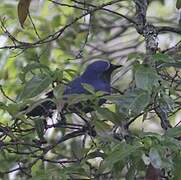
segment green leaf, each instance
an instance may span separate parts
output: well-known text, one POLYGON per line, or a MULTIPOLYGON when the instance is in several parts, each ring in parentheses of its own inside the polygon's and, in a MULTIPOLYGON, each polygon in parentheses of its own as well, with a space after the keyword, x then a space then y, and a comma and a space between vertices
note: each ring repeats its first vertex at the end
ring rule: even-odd
POLYGON ((126 175, 126 180, 133 180, 135 176, 136 171, 134 166, 131 166, 128 170, 128 171, 126 175))
POLYGON ((109 125, 103 121, 98 120, 94 120, 94 123, 96 132, 102 133, 106 133, 111 132, 111 128, 110 125, 109 125))
POLYGON ((21 73, 19 73, 19 77, 23 83, 24 82, 25 82, 26 79, 25 78, 27 73, 30 72, 32 73, 33 70, 38 69, 42 70, 42 69, 46 71, 44 72, 50 72, 49 68, 45 65, 38 63, 31 63, 33 64, 29 64, 27 65, 23 68, 21 73))
POLYGON ((19 95, 17 99, 21 101, 23 99, 31 98, 36 96, 46 89, 52 82, 52 80, 50 76, 46 74, 45 75, 41 74, 43 75, 35 76, 29 81, 27 82, 26 83, 23 90, 20 95, 19 95))
POLYGON ((31 63, 33 64, 29 64, 23 68, 23 71, 25 74, 29 72, 30 71, 34 70, 35 69, 47 69, 45 70, 49 71, 49 69, 46 65, 38 63, 31 63))
POLYGON ((8 110, 8 106, 6 106, 6 104, 2 102, 0 102, 0 109, 4 110, 8 110))
POLYGON ((67 101, 69 105, 75 104, 81 102, 87 102, 85 101, 93 99, 93 95, 81 94, 73 94, 75 95, 70 95, 67 97, 67 101))
POLYGON ((59 99, 63 98, 63 92, 64 94, 65 86, 62 84, 57 85, 53 90, 53 93, 55 97, 55 98, 59 100, 59 99))
POLYGON ((43 180, 43 178, 44 178, 48 175, 46 170, 46 173, 45 170, 43 166, 43 164, 41 160, 39 160, 35 163, 34 163, 31 169, 32 171, 31 172, 34 179, 38 174, 39 180, 43 180))
POLYGON ((106 99, 112 101, 117 101, 125 96, 121 95, 113 94, 111 95, 107 95, 103 97, 106 99))
POLYGON ((174 175, 173 180, 179 180, 181 176, 181 154, 179 153, 175 156, 174 161, 174 175))
POLYGON ((66 74, 72 78, 74 78, 76 75, 77 71, 72 69, 66 69, 64 70, 65 74, 66 74))
POLYGON ((179 9, 181 8, 181 0, 177 0, 176 4, 176 8, 179 9))
MULTIPOLYGON (((66 167, 65 167, 62 169, 63 173, 68 174, 74 174, 75 173, 81 175, 85 175, 86 173, 84 169, 82 168, 80 164, 76 164, 76 163, 70 166, 66 167)), ((76 177, 75 179, 77 179, 76 177)))
POLYGON ((12 115, 16 115, 19 110, 20 107, 15 103, 12 103, 8 104, 8 112, 12 115))
POLYGON ((166 135, 172 137, 174 137, 181 136, 181 126, 177 126, 179 127, 174 127, 167 130, 165 134, 166 135))
POLYGON ((160 134, 153 132, 140 132, 139 136, 142 138, 147 137, 155 138, 159 140, 160 140, 160 134))
POLYGON ((123 98, 118 99, 119 107, 120 105, 119 111, 127 116, 137 115, 138 114, 142 111, 147 107, 149 103, 151 98, 150 99, 150 94, 146 91, 140 89, 139 91, 137 88, 137 90, 130 92, 129 92, 122 97, 123 98))
POLYGON ((54 16, 51 23, 52 25, 52 27, 57 28, 55 27, 59 27, 61 20, 61 15, 58 15, 54 16))
POLYGON ((172 152, 175 152, 180 151, 181 146, 181 142, 179 142, 179 140, 174 137, 170 137, 170 136, 163 135, 162 141, 163 140, 162 142, 164 143, 164 146, 172 150, 172 152))
POLYGON ((165 106, 168 111, 174 111, 175 105, 175 103, 171 96, 167 95, 169 94, 163 93, 162 92, 162 96, 160 100, 161 101, 157 101, 160 102, 160 106, 165 106))
POLYGON ((118 121, 119 117, 117 117, 116 113, 115 113, 111 111, 107 108, 97 108, 97 112, 105 119, 103 120, 109 120, 116 124, 118 123, 118 121))
POLYGON ((145 55, 142 53, 134 52, 129 54, 128 55, 128 60, 140 60, 138 59, 143 60, 145 55))
POLYGON ((132 145, 124 143, 123 143, 116 145, 112 150, 107 156, 103 162, 103 168, 107 167, 112 168, 114 164, 125 159, 126 158, 128 158, 133 152, 134 154, 136 150, 137 151, 141 149, 143 145, 138 143, 132 144, 132 145))
POLYGON ((53 74, 53 79, 56 81, 61 82, 63 79, 63 71, 59 69, 56 69, 53 74))
POLYGON ((153 55, 153 59, 157 62, 167 62, 171 60, 171 57, 167 54, 159 53, 157 53, 153 55))
POLYGON ((46 140, 44 138, 44 127, 45 129, 44 119, 37 118, 39 119, 33 119, 34 121, 36 131, 38 136, 41 141, 42 141, 46 140))
POLYGON ((125 160, 121 160, 123 161, 120 161, 114 164, 113 168, 112 169, 112 173, 113 177, 111 177, 115 180, 120 179, 120 178, 122 175, 122 171, 125 166, 125 165, 127 161, 125 160))
POLYGON ((95 94, 95 89, 90 85, 86 83, 81 83, 81 84, 85 90, 86 90, 92 94, 95 94))
POLYGON ((158 85, 158 80, 160 79, 155 70, 152 68, 148 66, 141 64, 137 65, 134 66, 135 75, 135 79, 137 88, 139 88, 145 90, 150 91, 152 90, 154 86, 158 86, 159 84, 158 85))
POLYGON ((150 161, 153 166, 154 167, 158 169, 160 169, 162 164, 161 158, 157 150, 158 149, 152 148, 151 148, 149 153, 150 161))

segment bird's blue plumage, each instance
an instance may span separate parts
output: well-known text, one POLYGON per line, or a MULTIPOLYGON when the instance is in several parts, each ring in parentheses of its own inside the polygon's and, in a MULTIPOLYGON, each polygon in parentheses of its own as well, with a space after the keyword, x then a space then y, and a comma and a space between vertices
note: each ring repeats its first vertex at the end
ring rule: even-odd
POLYGON ((104 72, 105 74, 108 69, 109 69, 110 65, 110 63, 106 61, 96 61, 88 66, 83 74, 79 77, 75 79, 71 82, 68 85, 64 93, 65 94, 79 94, 86 93, 86 90, 83 88, 82 83, 85 83, 91 85, 97 91, 101 91, 110 92, 111 88, 110 87, 110 83, 109 78, 107 81, 103 76, 104 72))
MULTIPOLYGON (((100 60, 92 63, 89 65, 87 67, 83 74, 80 76, 71 81, 67 86, 64 92, 64 95, 79 94, 86 94, 88 93, 84 88, 82 84, 86 84, 85 83, 90 85, 97 91, 103 91, 106 93, 110 93, 111 91, 111 87, 110 82, 111 74, 116 68, 121 67, 112 64, 107 61, 100 60)), ((49 111, 56 108, 56 104, 51 101, 45 101, 40 105, 34 108, 31 112, 27 113, 27 115, 32 116, 41 116, 47 114, 48 114, 49 111)), ((48 93, 48 98, 52 98, 53 96, 53 91, 48 93)), ((106 101, 100 100, 100 105, 106 101)), ((86 113, 90 108, 85 107, 86 111, 85 109, 86 113)), ((78 104, 75 105, 79 106, 78 104)))

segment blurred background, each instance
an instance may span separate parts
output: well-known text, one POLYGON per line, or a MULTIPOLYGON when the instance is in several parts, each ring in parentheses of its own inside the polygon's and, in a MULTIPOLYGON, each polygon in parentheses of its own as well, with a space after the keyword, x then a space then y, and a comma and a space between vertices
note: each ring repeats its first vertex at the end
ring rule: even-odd
MULTIPOLYGON (((38 64, 49 68, 48 72, 57 72, 53 74, 62 80, 69 81, 84 71, 86 66, 91 62, 100 59, 108 60, 113 63, 123 65, 120 71, 113 74, 112 85, 120 91, 124 92, 130 87, 133 80, 133 72, 132 63, 136 60, 141 61, 145 52, 145 43, 144 39, 136 30, 133 24, 128 20, 120 15, 121 14, 131 19, 135 19, 135 4, 131 1, 121 1, 118 3, 104 7, 104 10, 96 11, 83 17, 76 21, 75 18, 85 14, 95 6, 99 6, 110 1, 106 0, 102 1, 92 0, 88 1, 78 0, 63 0, 59 1, 47 0, 32 0, 29 10, 31 16, 26 19, 23 29, 19 23, 17 9, 18 1, 14 0, 1 0, 0 7, 0 19, 1 23, 0 36, 0 81, 1 89, 0 102, 2 102, 0 113, 0 125, 12 125, 12 116, 5 109, 4 103, 10 108, 14 101, 18 101, 17 98, 21 93, 24 86, 24 82, 30 79, 35 73, 41 73, 40 69, 30 67, 31 64, 38 64), (59 38, 49 41, 54 33, 68 25, 59 38), (17 41, 34 44, 24 48, 14 45, 17 41), (47 43, 40 43, 43 38, 47 39, 47 43)), ((181 27, 181 11, 176 8, 176 0, 150 0, 147 13, 147 21, 157 26, 181 27)), ((130 126, 134 131, 141 130, 147 132, 154 132, 163 133, 159 119, 154 113, 150 112, 144 123, 142 115, 130 126)), ((176 45, 181 39, 181 34, 172 32, 162 32, 158 35, 159 51, 163 51, 176 45)), ((181 119, 181 112, 179 111, 169 117, 171 124, 176 125, 181 119)), ((175 68, 169 68, 167 73, 173 75, 175 72, 175 68)), ((49 134, 59 137, 60 133, 56 131, 49 134)), ((14 156, 7 158, 13 162, 14 156)), ((16 109, 14 105, 11 110, 13 113, 16 109)), ((45 91, 52 89, 49 85, 45 91)), ((12 180, 14 175, 11 176, 12 180)))

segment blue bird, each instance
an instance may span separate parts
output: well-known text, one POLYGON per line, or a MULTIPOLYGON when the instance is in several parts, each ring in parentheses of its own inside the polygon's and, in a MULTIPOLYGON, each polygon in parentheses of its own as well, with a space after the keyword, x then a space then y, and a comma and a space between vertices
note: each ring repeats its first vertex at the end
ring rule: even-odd
MULTIPOLYGON (((111 75, 114 70, 122 66, 120 65, 115 65, 110 63, 110 62, 102 60, 101 60, 93 62, 89 65, 88 66, 83 74, 73 80, 67 85, 63 94, 66 96, 74 94, 89 94, 89 93, 83 86, 83 84, 87 84, 92 86, 95 90, 96 91, 102 91, 106 93, 104 94, 110 94, 111 92, 111 83, 110 85, 111 79, 111 75)), ((39 105, 25 115, 32 116, 51 116, 52 110, 56 109, 56 105, 53 101, 47 100, 39 105)), ((92 111, 93 109, 89 107, 90 102, 88 102, 86 107, 84 107, 79 103, 75 104, 75 107, 80 109, 86 113, 92 111)), ((54 98, 53 91, 49 91, 51 92, 47 93, 47 98, 54 98)), ((103 99, 99 99, 99 105, 102 105, 107 100, 103 99)), ((74 109, 71 110, 74 111, 74 109)))

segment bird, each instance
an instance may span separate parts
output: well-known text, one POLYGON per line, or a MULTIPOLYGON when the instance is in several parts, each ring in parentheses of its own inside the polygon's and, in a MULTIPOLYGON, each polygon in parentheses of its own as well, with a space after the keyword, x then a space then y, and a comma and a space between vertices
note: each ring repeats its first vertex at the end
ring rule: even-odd
MULTIPOLYGON (((100 91, 104 92, 106 94, 110 94, 111 92, 111 75, 113 71, 121 67, 123 65, 116 65, 111 63, 107 60, 98 60, 88 65, 86 69, 82 74, 71 81, 67 84, 65 89, 63 93, 63 95, 67 97, 74 94, 90 94, 90 93, 83 85, 83 84, 87 84, 93 87, 95 91, 95 92, 100 91)), ((54 101, 48 100, 49 99, 53 99, 54 95, 53 90, 45 94, 47 95, 47 101, 45 101, 38 105, 29 112, 26 113, 27 116, 35 117, 36 116, 51 116, 53 111, 57 109, 56 104, 54 101)), ((80 103, 77 103, 73 106, 77 108, 70 108, 69 110, 75 111, 75 109, 80 109, 84 112, 87 113, 94 110, 91 106, 91 102, 87 100, 87 104, 88 105, 84 106, 80 103)), ((98 103, 100 106, 105 103, 106 100, 102 98, 103 99, 100 99, 98 103)), ((66 109, 67 105, 64 105, 66 106, 62 109, 66 109)), ((27 106, 24 110, 28 109, 28 107, 27 106)))

